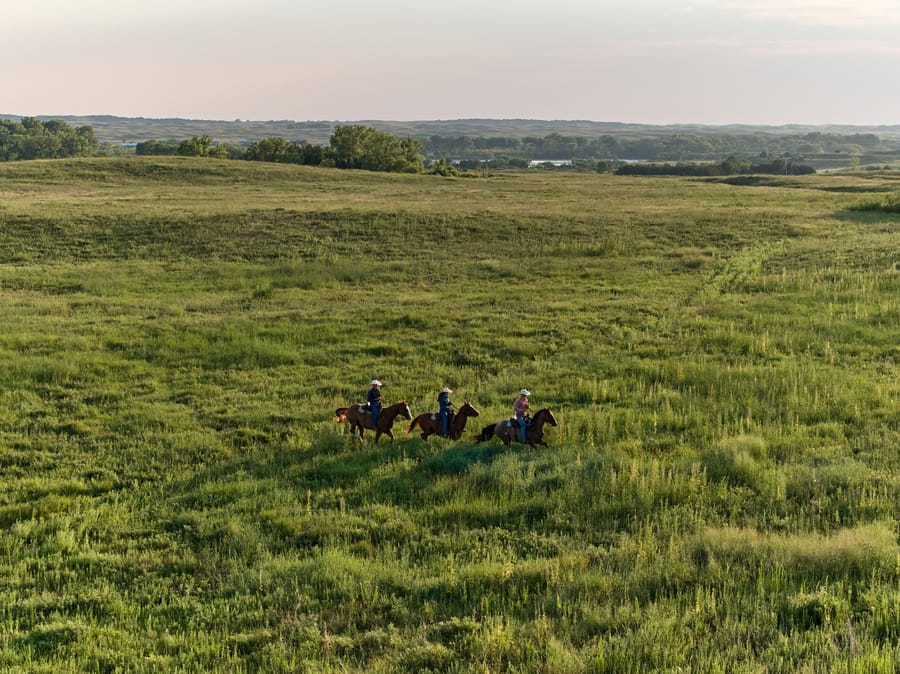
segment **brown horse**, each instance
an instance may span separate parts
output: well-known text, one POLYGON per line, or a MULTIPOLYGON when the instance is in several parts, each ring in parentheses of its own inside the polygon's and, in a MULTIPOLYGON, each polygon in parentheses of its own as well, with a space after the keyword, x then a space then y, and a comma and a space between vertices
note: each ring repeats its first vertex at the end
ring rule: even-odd
MULTIPOLYGON (((511 442, 521 442, 521 435, 519 423, 515 418, 509 418, 485 427, 476 438, 476 443, 488 440, 496 435, 506 446, 510 446, 511 442)), ((549 407, 540 410, 533 416, 530 425, 526 426, 525 443, 533 447, 538 445, 547 446, 543 439, 543 427, 546 422, 551 426, 557 426, 557 421, 549 407)))
POLYGON ((349 421, 352 433, 358 431, 360 440, 364 439, 364 433, 366 429, 376 431, 375 442, 377 443, 383 433, 393 441, 394 437, 391 429, 395 420, 398 415, 408 420, 413 419, 407 401, 402 401, 384 408, 379 415, 377 428, 372 427, 372 413, 366 407, 365 403, 359 403, 346 407, 338 408, 335 413, 335 422, 349 421))
MULTIPOLYGON (((479 417, 479 412, 475 407, 466 401, 448 423, 448 429, 449 437, 455 440, 460 438, 464 430, 469 417, 479 417)), ((430 412, 418 415, 409 426, 407 433, 411 433, 418 424, 422 432, 422 438, 427 440, 430 435, 441 435, 442 430, 440 417, 438 413, 430 412)))

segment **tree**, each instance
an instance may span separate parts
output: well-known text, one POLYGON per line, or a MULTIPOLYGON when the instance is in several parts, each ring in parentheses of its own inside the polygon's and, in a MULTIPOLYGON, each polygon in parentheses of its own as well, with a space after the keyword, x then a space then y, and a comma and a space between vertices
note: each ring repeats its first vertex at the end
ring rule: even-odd
POLYGON ((336 126, 331 138, 327 154, 328 161, 334 166, 340 168, 364 169, 375 171, 391 171, 414 172, 421 170, 423 165, 421 141, 411 137, 402 140, 388 133, 360 125, 336 126))
POLYGON ((399 139, 385 132, 372 130, 367 135, 363 144, 362 156, 360 162, 360 168, 375 171, 383 171, 388 172, 398 170, 398 161, 400 153, 399 144, 399 139))
POLYGON ((0 160, 13 160, 46 159, 96 155, 99 151, 99 143, 91 126, 83 126, 74 128, 60 120, 51 120, 45 123, 34 117, 26 117, 17 122, 9 120, 0 120, 0 160))
POLYGON ((212 151, 212 137, 207 134, 202 136, 195 136, 188 140, 182 141, 178 147, 177 154, 183 156, 205 157, 210 155, 212 151))
POLYGON ((330 156, 336 168, 344 168, 357 169, 362 168, 362 162, 369 136, 375 130, 361 125, 350 125, 346 126, 336 126, 330 140, 330 156))
POLYGON ((720 164, 722 174, 727 175, 732 175, 740 173, 740 163, 734 156, 730 156, 720 164))
POLYGON ((300 147, 300 153, 301 163, 305 165, 320 165, 323 161, 325 153, 325 149, 322 145, 306 144, 300 147))
POLYGON ((177 154, 180 145, 174 141, 169 141, 147 140, 136 144, 135 151, 136 155, 173 155, 177 154))
POLYGON ((423 170, 423 145, 421 141, 413 137, 408 137, 400 141, 400 150, 403 163, 401 169, 403 172, 417 172, 423 170))
POLYGON ((457 177, 460 175, 460 171, 451 163, 447 159, 443 157, 433 163, 430 173, 446 177, 457 177))
POLYGON ((270 137, 252 143, 247 149, 245 156, 246 159, 255 161, 276 162, 284 162, 289 152, 291 144, 286 139, 279 137, 270 137))

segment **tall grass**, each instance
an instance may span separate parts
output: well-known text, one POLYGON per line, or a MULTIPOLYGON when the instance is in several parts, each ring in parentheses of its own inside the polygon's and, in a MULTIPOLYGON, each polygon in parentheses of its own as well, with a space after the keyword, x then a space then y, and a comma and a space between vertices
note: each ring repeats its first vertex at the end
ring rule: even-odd
POLYGON ((0 164, 0 524, 0 667, 12 671, 395 672, 894 671, 897 664, 900 493, 897 414, 900 302, 897 216, 883 210, 857 209, 869 188, 879 201, 896 183, 890 175, 789 177, 750 187, 698 180, 541 173, 458 180, 195 160, 133 158, 0 164), (332 420, 335 408, 361 399, 376 375, 389 402, 407 399, 415 414, 433 409, 442 385, 480 410, 461 441, 423 440, 398 422, 394 443, 361 443, 332 420), (533 390, 532 406, 552 408, 561 424, 546 431, 548 449, 473 442, 476 431, 506 416, 520 387, 533 390))

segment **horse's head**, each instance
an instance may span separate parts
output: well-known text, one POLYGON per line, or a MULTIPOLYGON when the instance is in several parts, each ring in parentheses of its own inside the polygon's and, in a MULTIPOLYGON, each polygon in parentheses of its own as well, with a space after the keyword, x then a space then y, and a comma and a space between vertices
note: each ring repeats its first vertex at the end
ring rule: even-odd
POLYGON ((472 405, 466 400, 459 410, 458 414, 462 416, 475 417, 479 417, 479 411, 472 405))
POLYGON ((544 415, 545 419, 543 420, 551 426, 556 427, 558 423, 551 409, 545 408, 538 412, 538 415, 535 415, 535 419, 539 415, 544 415))
POLYGON ((336 409, 335 414, 334 423, 341 423, 347 420, 348 407, 341 407, 336 409))
POLYGON ((401 401, 400 406, 400 415, 404 418, 408 420, 412 420, 412 414, 407 401, 401 401))

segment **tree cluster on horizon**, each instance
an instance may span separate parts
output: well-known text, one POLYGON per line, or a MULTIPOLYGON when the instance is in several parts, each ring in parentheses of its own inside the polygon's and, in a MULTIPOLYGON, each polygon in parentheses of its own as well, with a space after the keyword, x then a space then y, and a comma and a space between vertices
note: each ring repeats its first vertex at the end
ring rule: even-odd
POLYGON ((73 127, 59 120, 42 121, 33 117, 25 117, 18 121, 0 119, 0 161, 26 160, 92 156, 98 153, 100 145, 91 126, 73 127))
POLYGON ((181 142, 164 142, 153 140, 136 144, 136 155, 172 155, 226 158, 256 161, 328 166, 339 168, 391 172, 420 172, 424 166, 421 141, 411 137, 401 139, 388 133, 361 125, 336 126, 328 146, 294 142, 280 137, 270 137, 253 142, 246 149, 230 144, 216 144, 210 135, 196 136, 181 142))

